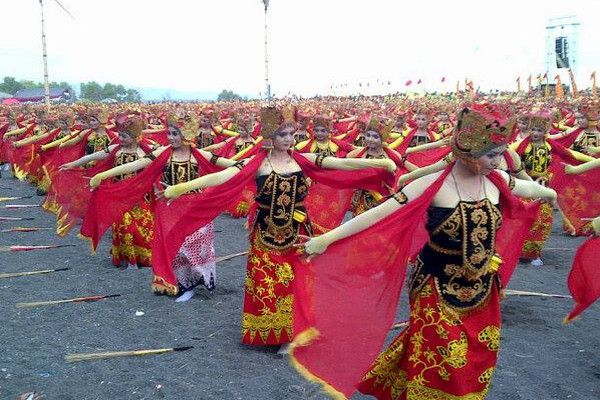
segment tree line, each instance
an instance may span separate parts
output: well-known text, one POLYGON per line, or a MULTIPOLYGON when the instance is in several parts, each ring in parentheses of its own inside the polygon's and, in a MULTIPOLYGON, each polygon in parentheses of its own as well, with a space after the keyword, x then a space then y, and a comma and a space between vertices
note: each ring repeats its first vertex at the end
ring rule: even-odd
MULTIPOLYGON (((141 95, 136 89, 127 89, 121 84, 106 83, 102 85, 94 81, 90 81, 86 83, 80 83, 80 94, 79 98, 83 100, 98 101, 106 99, 113 99, 117 101, 132 102, 136 102, 141 101, 141 95)), ((17 80, 15 77, 5 76, 0 84, 0 92, 4 92, 13 95, 22 89, 39 88, 43 88, 43 83, 29 80, 17 80)), ((61 88, 68 89, 72 100, 77 100, 76 93, 68 82, 53 82, 48 83, 51 88, 61 88)))

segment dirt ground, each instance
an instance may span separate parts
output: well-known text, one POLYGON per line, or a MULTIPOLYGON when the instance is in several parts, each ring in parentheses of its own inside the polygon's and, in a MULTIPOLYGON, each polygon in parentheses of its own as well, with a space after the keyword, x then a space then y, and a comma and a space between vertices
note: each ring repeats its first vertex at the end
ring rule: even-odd
MULTIPOLYGON (((327 399, 316 386, 305 381, 272 348, 251 348, 240 344, 245 257, 218 264, 217 288, 212 294, 200 288, 193 300, 176 304, 172 298, 151 295, 149 270, 119 270, 113 267, 108 256, 110 237, 104 238, 96 256, 91 256, 88 243, 77 238, 74 232, 62 240, 50 230, 26 233, 0 233, 0 246, 15 245, 75 244, 74 247, 40 251, 0 253, 0 273, 70 267, 67 271, 35 276, 0 279, 0 399, 15 399, 19 393, 36 390, 47 400, 167 399, 327 399), (168 347, 195 346, 189 351, 158 355, 100 360, 68 364, 63 360, 64 354, 168 347), (16 303, 121 293, 121 297, 93 302, 24 309, 15 308, 16 303)), ((509 296, 503 303, 503 327, 499 363, 488 398, 494 400, 600 399, 600 314, 597 304, 586 312, 581 320, 564 327, 561 322, 572 306, 571 299, 509 296)), ((543 256, 544 267, 519 266, 509 288, 557 294, 567 294, 566 279, 574 251, 582 240, 561 235, 558 219, 543 256)), ((246 250, 247 242, 242 221, 221 216, 215 222, 217 256, 246 250)), ((39 209, 4 209, 5 204, 40 204, 43 198, 35 197, 0 204, 0 216, 33 217, 32 221, 0 222, 0 230, 16 226, 54 227, 53 216, 39 209)), ((0 197, 36 194, 33 188, 4 175, 0 182, 0 197)), ((405 294, 398 311, 398 320, 406 320, 408 312, 405 294)), ((388 340, 392 340, 399 331, 391 331, 388 340)), ((356 394, 352 399, 367 399, 356 394)))

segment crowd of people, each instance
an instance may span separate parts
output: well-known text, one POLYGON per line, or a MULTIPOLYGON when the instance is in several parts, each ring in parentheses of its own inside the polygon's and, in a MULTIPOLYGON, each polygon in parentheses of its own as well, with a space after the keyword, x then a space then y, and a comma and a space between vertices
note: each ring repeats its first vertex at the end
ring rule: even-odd
MULTIPOLYGON (((305 377, 321 382, 332 397, 345 399, 357 390, 380 399, 484 399, 495 368, 500 341, 502 292, 519 261, 543 267, 542 252, 556 213, 562 217, 565 235, 591 237, 588 247, 598 246, 594 236, 600 232, 600 132, 598 125, 600 102, 592 96, 560 100, 504 94, 465 99, 456 96, 328 98, 264 102, 255 101, 118 104, 21 105, 0 107, 0 159, 17 179, 36 186, 46 211, 56 214, 56 235, 64 236, 74 229, 95 248, 107 229, 112 228, 111 262, 120 269, 152 268, 152 292, 175 297, 177 303, 190 300, 199 286, 212 291, 218 283, 215 257, 213 220, 222 213, 247 220, 248 248, 241 335, 243 344, 278 346, 305 377), (409 275, 410 323, 381 354, 382 345, 394 319, 405 276, 409 275), (350 211, 353 219, 341 223, 350 211)), ((575 259, 585 269, 590 258, 575 259)))

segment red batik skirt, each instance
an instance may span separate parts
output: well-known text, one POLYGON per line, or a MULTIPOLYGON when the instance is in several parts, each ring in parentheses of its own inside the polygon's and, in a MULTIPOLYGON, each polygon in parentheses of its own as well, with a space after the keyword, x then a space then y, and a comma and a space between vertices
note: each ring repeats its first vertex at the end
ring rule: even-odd
POLYGON ((409 325, 377 359, 363 379, 358 388, 360 392, 374 396, 381 400, 460 400, 476 400, 485 399, 496 364, 500 337, 500 309, 498 288, 494 287, 486 304, 466 315, 461 316, 440 306, 433 278, 411 299, 411 313, 409 325))
POLYGON ((126 262, 130 264, 137 264, 140 266, 151 266, 152 242, 154 231, 154 217, 149 204, 145 201, 142 202, 123 214, 121 221, 112 225, 112 244, 111 253, 113 265, 118 266, 122 262, 126 262))
POLYGON ((551 232, 553 221, 553 209, 551 205, 547 203, 545 203, 540 206, 535 222, 532 226, 523 246, 522 253, 522 257, 534 259, 539 258, 545 243, 551 232))
POLYGON ((291 342, 293 335, 293 328, 292 311, 294 299, 293 286, 295 277, 294 268, 298 257, 296 248, 292 247, 282 250, 276 250, 266 247, 260 240, 257 233, 259 228, 257 223, 250 236, 250 248, 248 254, 245 288, 244 305, 242 321, 242 343, 252 345, 276 345, 291 342))

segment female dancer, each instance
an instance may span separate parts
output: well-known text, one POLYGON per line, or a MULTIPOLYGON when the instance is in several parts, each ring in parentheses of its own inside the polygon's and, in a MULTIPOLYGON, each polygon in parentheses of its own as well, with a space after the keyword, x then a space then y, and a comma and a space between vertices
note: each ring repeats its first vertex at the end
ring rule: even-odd
MULTIPOLYGON (((293 310, 298 302, 305 301, 296 296, 294 288, 297 284, 295 278, 298 255, 293 246, 300 234, 310 233, 310 220, 307 216, 304 204, 308 191, 307 176, 323 184, 341 188, 356 187, 371 182, 370 187, 379 187, 382 177, 392 177, 385 171, 368 167, 384 167, 393 172, 397 166, 390 160, 342 159, 323 155, 303 154, 290 151, 294 141, 295 124, 290 121, 284 122, 282 111, 272 106, 261 109, 261 134, 266 142, 272 142, 272 148, 267 149, 256 147, 254 158, 243 161, 248 164, 243 169, 229 168, 222 172, 202 177, 190 182, 168 187, 163 195, 168 198, 176 198, 184 193, 216 186, 212 192, 208 188, 205 194, 225 192, 232 187, 242 187, 246 181, 255 177, 257 189, 256 207, 250 218, 250 247, 248 258, 242 326, 242 343, 252 345, 276 345, 289 343, 293 337, 293 310), (369 168, 362 171, 355 170, 369 168)), ((288 345, 283 345, 280 350, 284 352, 288 345)), ((189 219, 181 225, 192 223, 189 219)), ((175 232, 180 228, 176 226, 171 232, 175 232)), ((201 199, 197 205, 202 206, 201 199)))
POLYGON ((326 253, 314 259, 312 268, 302 269, 315 284, 307 311, 312 319, 310 327, 295 338, 292 356, 295 364, 304 375, 318 378, 336 398, 349 397, 356 389, 381 399, 484 399, 495 367, 500 335, 500 287, 508 281, 520 253, 523 238, 520 232, 534 221, 537 203, 526 205, 515 198, 514 194, 528 198, 541 197, 553 202, 555 191, 529 181, 516 180, 504 172, 496 171, 514 123, 496 114, 465 108, 460 113, 451 145, 457 160, 444 171, 423 177, 406 186, 390 200, 319 237, 308 240, 303 247, 308 254, 326 253), (410 324, 400 335, 371 365, 393 321, 408 257, 424 243, 415 260, 410 286, 410 324), (424 213, 427 217, 425 237, 419 235, 424 213), (344 257, 347 252, 355 254, 366 251, 362 257, 344 257))
MULTIPOLYGON (((136 269, 140 266, 151 266, 151 246, 153 235, 153 227, 154 219, 148 198, 146 198, 124 213, 120 221, 112 224, 112 242, 111 253, 113 265, 123 269, 136 269)), ((105 150, 101 150, 60 166, 60 171, 72 170, 97 163, 100 168, 106 169, 130 163, 140 159, 153 150, 148 145, 140 143, 144 126, 143 118, 139 115, 126 113, 116 118, 116 126, 119 136, 120 144, 112 144, 105 150), (101 161, 109 159, 109 162, 101 163, 101 161)), ((131 177, 135 172, 128 174, 118 175, 113 178, 115 182, 131 177)), ((59 198, 63 196, 61 192, 70 189, 64 187, 58 190, 59 198)), ((62 173, 58 173, 56 184, 60 185, 62 173)), ((94 172, 98 173, 97 168, 92 168, 92 177, 94 172)), ((81 196, 71 196, 71 201, 77 200, 72 198, 81 196)))
MULTIPOLYGON (((214 172, 235 163, 195 148, 198 132, 198 124, 195 117, 188 116, 182 119, 172 115, 169 121, 168 139, 171 145, 160 147, 145 157, 98 174, 91 179, 90 186, 96 189, 101 181, 110 177, 121 176, 145 169, 135 177, 112 185, 100 186, 92 198, 98 209, 104 203, 113 202, 126 210, 145 196, 160 176, 160 181, 170 185, 187 182, 209 172, 214 172)), ((208 290, 214 290, 216 279, 213 224, 210 223, 187 236, 170 264, 157 266, 154 261, 157 249, 165 243, 153 243, 153 280, 152 289, 156 294, 180 295, 176 301, 181 302, 191 299, 194 294, 193 288, 202 283, 208 290)), ((101 217, 97 213, 86 215, 81 231, 82 235, 91 238, 95 244, 106 228, 105 221, 115 222, 118 211, 111 212, 105 211, 101 217)), ((168 214, 163 216, 156 212, 156 218, 169 218, 168 214)), ((162 194, 158 189, 155 193, 160 200, 162 194)))
MULTIPOLYGON (((407 161, 397 152, 384 145, 388 138, 394 123, 393 121, 387 121, 377 117, 373 117, 367 124, 364 135, 366 147, 361 149, 354 150, 347 154, 346 158, 383 159, 391 159, 396 165, 400 169, 399 172, 413 171, 418 168, 415 165, 407 161)), ((385 190, 378 192, 363 190, 357 190, 354 194, 352 201, 353 216, 356 216, 378 205, 381 200, 392 193, 392 187, 385 190)))

